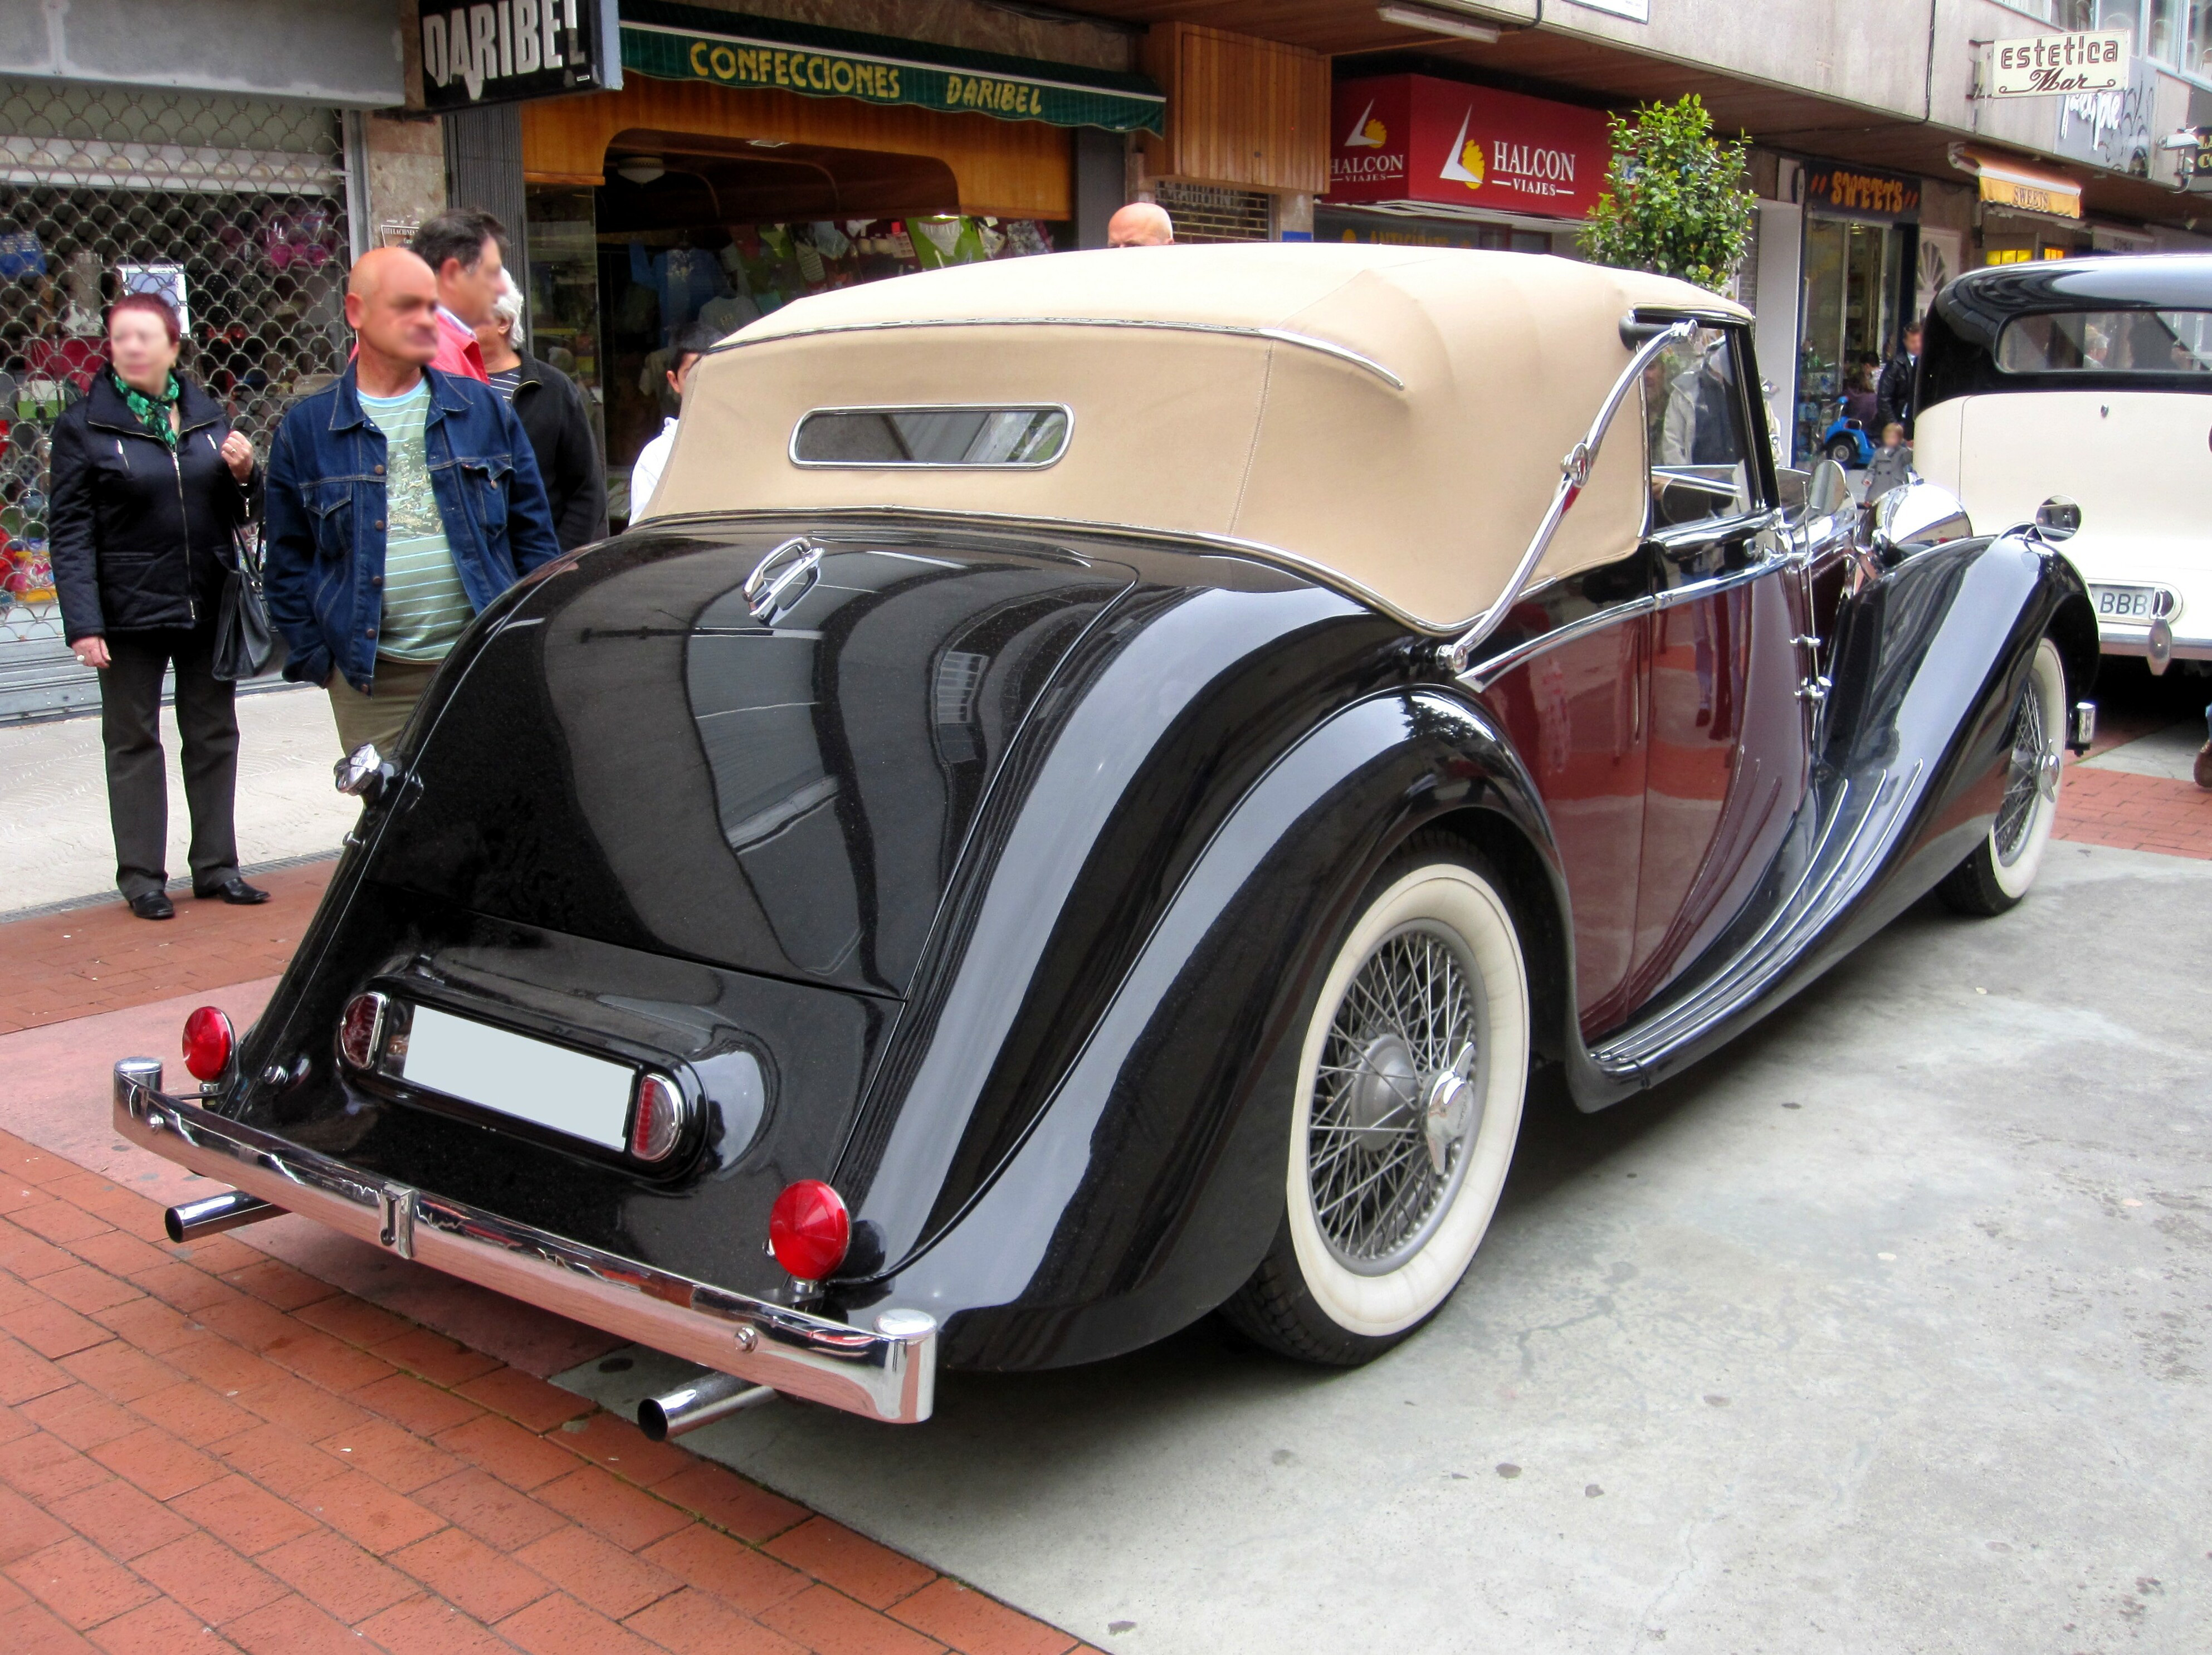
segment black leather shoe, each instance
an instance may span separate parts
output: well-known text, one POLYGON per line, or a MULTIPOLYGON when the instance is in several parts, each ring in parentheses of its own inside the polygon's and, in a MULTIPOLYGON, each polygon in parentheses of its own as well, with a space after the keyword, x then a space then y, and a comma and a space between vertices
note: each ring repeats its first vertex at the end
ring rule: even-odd
POLYGON ((161 891, 149 891, 128 898, 128 904, 134 915, 142 919, 155 921, 168 920, 174 916, 175 910, 169 897, 161 891))
POLYGON ((218 897, 226 904, 234 905, 252 905, 268 902, 270 894, 264 890, 249 885, 241 878, 235 876, 219 886, 204 889, 195 886, 194 896, 203 900, 218 897))

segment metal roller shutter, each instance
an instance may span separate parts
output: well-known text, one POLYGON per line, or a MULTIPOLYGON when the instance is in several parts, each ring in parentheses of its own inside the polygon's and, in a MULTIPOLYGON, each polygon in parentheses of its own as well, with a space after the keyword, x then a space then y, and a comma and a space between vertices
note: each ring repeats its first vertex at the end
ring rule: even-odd
POLYGON ((342 119, 336 110, 229 96, 0 78, 0 721, 95 703, 97 686, 66 651, 46 550, 48 435, 62 409, 82 395, 100 356, 103 309, 131 284, 181 293, 188 340, 179 366, 209 387, 264 455, 274 425, 291 399, 342 370, 349 344, 341 304, 349 249, 342 119))

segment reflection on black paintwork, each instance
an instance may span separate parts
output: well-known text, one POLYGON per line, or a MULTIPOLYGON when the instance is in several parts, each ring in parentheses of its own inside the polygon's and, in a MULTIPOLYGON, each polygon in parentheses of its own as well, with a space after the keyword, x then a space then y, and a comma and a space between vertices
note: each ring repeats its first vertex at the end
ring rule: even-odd
POLYGON ((456 692, 444 722, 455 736, 425 751, 420 800, 397 827, 394 861, 413 887, 487 915, 782 977, 883 994, 903 994, 978 804, 1013 734, 1064 654, 1130 581, 1127 570, 1058 555, 994 557, 959 549, 830 546, 809 588, 766 624, 756 618, 740 587, 772 542, 750 538, 640 556, 590 583, 545 582, 532 598, 532 625, 497 637, 456 692))

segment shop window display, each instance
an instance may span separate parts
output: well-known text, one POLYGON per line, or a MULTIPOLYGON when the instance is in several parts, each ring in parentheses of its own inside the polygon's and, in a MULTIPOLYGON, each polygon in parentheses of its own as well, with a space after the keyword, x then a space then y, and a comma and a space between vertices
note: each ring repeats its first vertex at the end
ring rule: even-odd
POLYGON ((1814 216, 1806 220, 1803 267, 1804 329, 1801 348, 1795 464, 1806 465, 1820 453, 1834 420, 1851 414, 1850 400, 1897 347, 1903 286, 1904 226, 1856 222, 1814 216))
MULTIPOLYGON (((586 381, 603 410, 611 515, 619 523, 629 515, 628 480, 635 457, 678 410, 667 378, 674 340, 695 320, 729 333, 808 294, 956 265, 1050 253, 1059 227, 1031 221, 947 214, 890 218, 769 222, 597 234, 598 292, 604 304, 605 344, 603 381, 586 381)), ((539 284, 538 226, 532 222, 532 287, 539 284)))

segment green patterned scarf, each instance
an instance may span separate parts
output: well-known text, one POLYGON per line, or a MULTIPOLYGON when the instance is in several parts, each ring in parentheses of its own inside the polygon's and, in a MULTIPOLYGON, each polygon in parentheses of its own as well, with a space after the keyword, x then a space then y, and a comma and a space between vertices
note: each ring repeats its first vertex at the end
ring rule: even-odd
POLYGON ((172 426, 170 414, 177 406, 181 390, 173 371, 167 375, 162 392, 150 397, 128 383, 119 374, 111 370, 112 379, 133 414, 168 447, 174 449, 179 434, 172 426))

